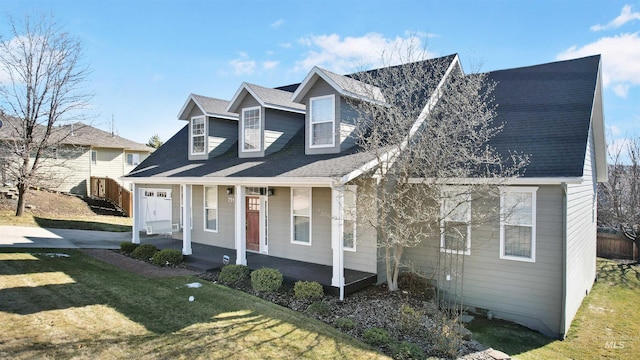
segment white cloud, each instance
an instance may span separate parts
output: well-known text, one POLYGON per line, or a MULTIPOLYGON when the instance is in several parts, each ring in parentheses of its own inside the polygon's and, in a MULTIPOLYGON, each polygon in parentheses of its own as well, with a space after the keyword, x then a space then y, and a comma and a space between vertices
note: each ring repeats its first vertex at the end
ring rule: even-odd
POLYGON ((617 136, 621 134, 621 131, 619 127, 615 125, 610 125, 608 126, 607 126, 609 133, 613 136, 617 136))
POLYGON ((272 28, 276 28, 276 29, 283 25, 285 21, 283 19, 279 19, 270 25, 272 28))
POLYGON ((580 47, 574 46, 557 55, 557 60, 563 60, 587 56, 597 54, 602 54, 603 78, 603 85, 606 87, 611 87, 616 94, 621 97, 626 97, 628 92, 631 87, 640 85, 640 38, 637 33, 628 33, 610 37, 604 37, 592 43, 580 47))
POLYGON ((605 25, 598 24, 591 27, 591 31, 598 31, 618 28, 629 22, 636 20, 640 20, 640 12, 632 12, 632 8, 631 5, 625 5, 622 9, 620 15, 615 18, 605 25))
POLYGON ((272 69, 276 67, 281 62, 277 61, 264 61, 262 65, 263 65, 263 68, 269 70, 267 69, 272 69))
POLYGON ((229 62, 229 64, 233 67, 235 75, 240 75, 251 74, 255 71, 256 62, 252 60, 235 59, 229 62))
POLYGON ((314 66, 320 66, 339 73, 344 73, 366 67, 374 67, 397 64, 413 60, 419 60, 436 56, 428 51, 422 52, 423 40, 427 34, 410 34, 405 37, 386 38, 380 33, 369 33, 359 37, 346 37, 342 38, 337 34, 309 36, 299 39, 298 43, 302 46, 310 48, 302 60, 297 61, 295 71, 308 71, 314 66), (407 59, 410 55, 415 58, 407 59))

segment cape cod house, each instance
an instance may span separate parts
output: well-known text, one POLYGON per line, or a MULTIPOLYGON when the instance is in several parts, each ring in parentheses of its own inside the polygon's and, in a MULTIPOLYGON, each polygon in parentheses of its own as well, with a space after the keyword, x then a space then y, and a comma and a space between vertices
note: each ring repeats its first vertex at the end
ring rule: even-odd
MULTIPOLYGON (((352 136, 351 107, 347 99, 384 103, 383 94, 350 76, 343 76, 316 67, 298 84, 274 89, 243 83, 229 101, 191 94, 177 116, 186 126, 124 178, 134 184, 133 242, 140 243, 140 233, 169 233, 181 242, 184 255, 192 254, 195 243, 229 249, 238 264, 250 264, 254 254, 324 266, 331 270, 330 286, 349 293, 350 276, 362 275, 370 281, 384 282, 384 264, 379 261, 376 233, 358 221, 358 213, 371 208, 358 195, 367 190, 368 171, 377 165, 373 157, 361 151, 352 136)), ((465 305, 492 312, 495 317, 511 320, 556 337, 563 337, 595 278, 596 224, 596 182, 607 180, 601 86, 600 55, 584 58, 492 72, 487 77, 497 82, 494 94, 498 120, 504 123, 504 129, 491 142, 500 153, 516 150, 531 156, 523 175, 509 180, 499 201, 505 207, 516 198, 523 200, 515 223, 495 222, 493 233, 470 228, 465 262, 465 305)), ((424 61, 425 65, 439 64, 444 71, 432 75, 445 81, 452 71, 462 71, 457 54, 424 61)), ((427 272, 435 255, 432 248, 418 246, 406 256, 427 272)), ((426 92, 424 103, 438 101, 438 88, 426 92)))

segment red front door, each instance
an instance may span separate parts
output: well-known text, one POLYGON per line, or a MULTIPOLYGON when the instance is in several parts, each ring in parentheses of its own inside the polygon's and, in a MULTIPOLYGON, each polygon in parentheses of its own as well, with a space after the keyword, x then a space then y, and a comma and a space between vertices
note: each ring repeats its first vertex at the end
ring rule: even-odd
POLYGON ((259 242, 260 240, 260 201, 259 197, 246 197, 246 246, 247 250, 260 251, 260 246, 259 242))

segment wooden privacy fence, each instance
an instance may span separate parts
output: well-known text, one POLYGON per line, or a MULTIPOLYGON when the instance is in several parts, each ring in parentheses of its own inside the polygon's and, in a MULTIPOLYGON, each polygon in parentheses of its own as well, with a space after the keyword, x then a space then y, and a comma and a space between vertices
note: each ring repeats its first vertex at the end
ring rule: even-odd
POLYGON ((638 250, 634 243, 622 234, 614 234, 606 232, 597 232, 597 256, 610 259, 621 259, 634 260, 637 258, 638 250))
POLYGON ((130 191, 122 187, 116 180, 106 177, 95 177, 91 176, 91 196, 105 199, 120 207, 126 215, 130 217, 132 213, 132 195, 130 191))

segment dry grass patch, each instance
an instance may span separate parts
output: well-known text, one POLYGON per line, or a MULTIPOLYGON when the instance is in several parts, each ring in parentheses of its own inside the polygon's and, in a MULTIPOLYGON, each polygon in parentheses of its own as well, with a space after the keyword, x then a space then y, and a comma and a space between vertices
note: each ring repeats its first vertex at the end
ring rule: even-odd
POLYGON ((201 280, 193 277, 144 278, 103 263, 74 250, 65 251, 70 257, 52 257, 35 254, 49 251, 33 250, 0 249, 0 323, 4 325, 0 337, 0 358, 24 359, 41 358, 114 359, 147 358, 153 359, 180 358, 277 359, 312 358, 320 359, 341 358, 385 358, 369 347, 323 323, 241 292, 206 282, 199 288, 188 288, 186 284, 201 280), (194 296, 195 300, 190 303, 189 296, 194 296))

